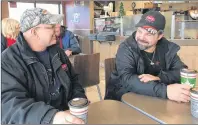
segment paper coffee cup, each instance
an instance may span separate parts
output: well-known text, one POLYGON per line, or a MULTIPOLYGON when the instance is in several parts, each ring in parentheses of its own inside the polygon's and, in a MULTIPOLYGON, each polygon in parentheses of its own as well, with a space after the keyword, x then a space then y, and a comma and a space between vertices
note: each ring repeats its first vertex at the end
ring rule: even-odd
POLYGON ((71 100, 71 102, 70 100, 68 104, 70 111, 71 114, 81 119, 86 123, 87 123, 88 106, 89 104, 88 100, 84 98, 75 98, 71 100))
POLYGON ((194 117, 198 118, 198 87, 194 87, 196 88, 192 88, 191 91, 191 113, 194 117))
POLYGON ((196 83, 196 79, 197 73, 195 70, 187 69, 182 69, 180 72, 181 80, 181 84, 186 84, 192 86, 190 87, 195 87, 196 83))

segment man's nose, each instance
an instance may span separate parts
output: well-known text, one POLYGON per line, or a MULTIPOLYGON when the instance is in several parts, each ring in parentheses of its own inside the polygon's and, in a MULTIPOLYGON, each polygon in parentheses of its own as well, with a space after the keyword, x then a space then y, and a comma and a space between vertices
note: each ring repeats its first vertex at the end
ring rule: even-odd
POLYGON ((139 37, 140 40, 144 40, 145 35, 144 34, 140 34, 139 37))

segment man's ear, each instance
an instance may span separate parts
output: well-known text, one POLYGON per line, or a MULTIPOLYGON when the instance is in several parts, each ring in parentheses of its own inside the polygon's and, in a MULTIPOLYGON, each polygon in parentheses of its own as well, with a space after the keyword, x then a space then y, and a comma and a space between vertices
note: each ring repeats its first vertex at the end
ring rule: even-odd
POLYGON ((39 40, 39 37, 35 28, 34 28, 30 29, 30 31, 31 35, 38 38, 39 40))
POLYGON ((164 38, 164 34, 163 33, 158 35, 158 40, 160 40, 163 36, 164 38))
POLYGON ((35 37, 36 33, 35 29, 31 28, 33 29, 30 29, 31 36, 32 35, 34 35, 35 37))
POLYGON ((31 30, 31 34, 34 36, 38 37, 38 35, 36 29, 32 28, 31 30))

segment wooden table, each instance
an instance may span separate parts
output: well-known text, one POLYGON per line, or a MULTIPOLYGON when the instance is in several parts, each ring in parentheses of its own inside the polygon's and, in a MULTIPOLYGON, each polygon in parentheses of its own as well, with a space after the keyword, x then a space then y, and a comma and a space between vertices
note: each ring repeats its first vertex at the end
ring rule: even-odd
POLYGON ((179 103, 165 99, 162 99, 148 96, 140 95, 132 93, 127 93, 122 96, 122 101, 135 109, 143 113, 162 124, 198 124, 198 118, 196 118, 191 115, 190 104, 191 103, 179 103))
POLYGON ((158 124, 158 123, 145 115, 139 112, 127 105, 121 102, 112 100, 104 100, 99 102, 98 102, 91 104, 90 104, 88 112, 88 124, 158 124))

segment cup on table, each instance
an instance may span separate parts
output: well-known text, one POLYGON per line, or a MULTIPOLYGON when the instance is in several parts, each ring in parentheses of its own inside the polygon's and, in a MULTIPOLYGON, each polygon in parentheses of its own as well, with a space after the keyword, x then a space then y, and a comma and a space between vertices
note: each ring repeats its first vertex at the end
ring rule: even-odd
POLYGON ((191 91, 191 113, 194 117, 198 118, 198 87, 194 87, 196 88, 192 88, 191 91))
POLYGON ((190 69, 183 68, 185 69, 181 69, 180 73, 181 79, 181 84, 187 84, 191 86, 193 89, 196 85, 196 81, 197 71, 190 69))
POLYGON ((85 122, 86 125, 87 122, 88 108, 89 103, 87 99, 83 98, 75 98, 71 100, 70 100, 68 104, 70 111, 71 114, 81 119, 85 122))

